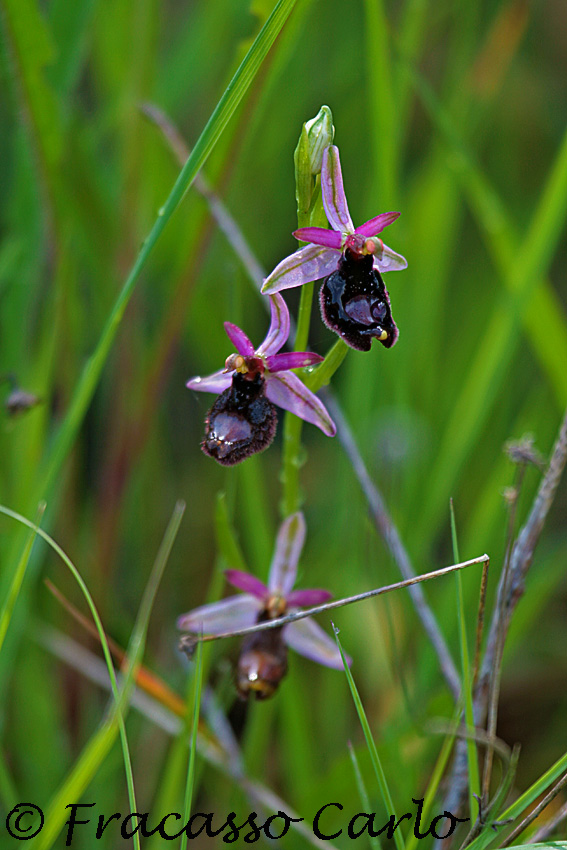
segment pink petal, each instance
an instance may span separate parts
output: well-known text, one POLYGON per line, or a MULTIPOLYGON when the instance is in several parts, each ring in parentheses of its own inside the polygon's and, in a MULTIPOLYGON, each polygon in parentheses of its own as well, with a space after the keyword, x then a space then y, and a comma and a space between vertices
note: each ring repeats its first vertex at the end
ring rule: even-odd
POLYGON ((187 382, 186 386, 190 389, 200 391, 211 392, 216 394, 220 394, 231 385, 232 379, 232 373, 228 373, 222 369, 206 377, 196 377, 187 382))
POLYGON ((386 245, 383 245, 382 257, 374 255, 373 266, 381 272, 387 272, 393 270, 402 270, 408 267, 407 260, 402 256, 396 253, 386 245))
POLYGON ((324 361, 324 357, 312 352, 290 352, 272 355, 266 358, 266 364, 269 371, 274 372, 304 367, 324 361))
POLYGON ((235 587, 263 601, 270 592, 264 583, 254 576, 246 572, 228 568, 225 572, 226 580, 235 587))
POLYGON ((328 436, 334 436, 336 432, 336 427, 324 405, 301 381, 293 372, 285 371, 266 375, 266 396, 270 401, 318 427, 328 436))
POLYGON ((278 533, 275 550, 270 569, 268 584, 270 592, 278 592, 287 597, 293 586, 296 578, 298 561, 304 544, 306 530, 304 517, 300 511, 288 517, 281 525, 278 533))
POLYGON ((342 245, 342 233, 334 230, 316 227, 302 228, 293 232, 293 236, 298 240, 307 242, 340 250, 342 245))
MULTIPOLYGON (((287 644, 297 652, 323 665, 337 669, 344 669, 340 653, 336 642, 311 618, 309 617, 292 623, 284 627, 283 636, 287 644)), ((351 659, 347 656, 347 662, 350 667, 351 659)))
POLYGON ((253 596, 246 594, 232 596, 218 602, 198 607, 178 618, 177 626, 180 630, 198 633, 202 631, 206 634, 219 634, 247 627, 255 624, 259 612, 263 607, 261 602, 253 596))
POLYGON ((354 233, 354 226, 348 208, 346 197, 344 191, 338 147, 330 146, 324 150, 321 174, 322 201, 327 217, 332 229, 344 233, 354 233))
POLYGON ((277 293, 270 296, 271 319, 269 330, 266 337, 260 346, 257 352, 258 356, 267 356, 273 354, 281 349, 289 337, 290 329, 290 320, 289 311, 283 297, 277 293))
POLYGON ((269 294, 293 287, 299 286, 311 281, 317 280, 330 274, 337 269, 340 256, 340 252, 334 249, 316 245, 307 245, 281 261, 266 279, 262 288, 264 294, 269 294))
POLYGON ((238 353, 245 357, 249 357, 254 355, 254 346, 245 333, 245 332, 235 325, 229 322, 225 322, 224 325, 225 330, 229 338, 236 348, 238 353))
POLYGON ((323 589, 306 589, 302 590, 297 590, 293 591, 287 595, 287 602, 290 607, 310 607, 321 604, 329 600, 332 596, 331 592, 323 589))
POLYGON ((389 212, 380 215, 366 222, 355 229, 355 233, 359 234, 365 237, 371 237, 378 234, 387 226, 395 221, 400 216, 400 212, 389 212))

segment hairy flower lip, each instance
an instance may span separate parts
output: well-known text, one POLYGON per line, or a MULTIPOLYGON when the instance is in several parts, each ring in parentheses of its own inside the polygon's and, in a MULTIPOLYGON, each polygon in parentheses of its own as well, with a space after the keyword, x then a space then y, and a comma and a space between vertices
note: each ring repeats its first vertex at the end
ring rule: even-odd
POLYGON ((356 228, 351 220, 343 185, 338 147, 331 145, 324 150, 321 174, 321 184, 323 204, 331 229, 312 227, 301 228, 292 234, 299 240, 309 243, 280 262, 265 280, 262 289, 263 293, 270 294, 325 277, 336 269, 340 256, 348 246, 356 252, 374 254, 374 268, 381 272, 405 269, 407 265, 405 258, 392 250, 379 239, 373 248, 367 243, 400 216, 399 212, 387 212, 374 217, 356 228))

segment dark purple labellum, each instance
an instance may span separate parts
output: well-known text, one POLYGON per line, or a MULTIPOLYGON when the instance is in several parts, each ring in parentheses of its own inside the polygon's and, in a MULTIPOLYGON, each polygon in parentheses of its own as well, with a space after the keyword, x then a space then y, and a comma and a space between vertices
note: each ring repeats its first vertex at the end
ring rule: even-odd
POLYGON ((398 336, 398 329, 392 317, 389 297, 382 278, 378 271, 373 268, 373 254, 363 255, 356 254, 347 249, 344 255, 340 258, 337 270, 326 278, 320 291, 320 302, 322 317, 325 324, 342 338, 346 344, 355 349, 365 351, 370 350, 373 337, 377 339, 387 348, 393 346, 398 336))
POLYGON ((207 414, 205 421, 205 437, 201 445, 203 452, 226 466, 235 465, 251 455, 267 448, 274 439, 277 423, 276 407, 265 396, 265 382, 261 374, 256 374, 252 379, 236 372, 232 379, 232 384, 217 399, 207 414))
MULTIPOLYGON (((282 638, 282 628, 280 627, 251 634, 243 642, 239 657, 236 676, 236 685, 238 693, 241 698, 246 699, 252 694, 260 701, 273 695, 287 671, 287 647, 282 638)), ((270 618, 265 611, 258 616, 258 623, 270 618)))

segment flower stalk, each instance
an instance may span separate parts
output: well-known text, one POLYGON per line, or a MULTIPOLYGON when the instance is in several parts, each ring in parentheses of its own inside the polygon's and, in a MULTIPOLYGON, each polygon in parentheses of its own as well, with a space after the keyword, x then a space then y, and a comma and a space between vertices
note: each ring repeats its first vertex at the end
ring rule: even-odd
MULTIPOLYGON (((298 227, 317 226, 325 227, 327 221, 323 207, 320 183, 320 175, 323 151, 333 140, 334 130, 331 111, 328 106, 322 106, 317 116, 304 124, 294 155, 298 227)), ((282 472, 283 496, 281 510, 283 519, 300 509, 302 500, 299 479, 304 454, 301 445, 302 421, 296 417, 286 414, 283 433, 284 437, 283 447, 282 472)), ((307 344, 311 317, 314 286, 313 280, 302 287, 298 315, 294 351, 300 351, 307 344)))

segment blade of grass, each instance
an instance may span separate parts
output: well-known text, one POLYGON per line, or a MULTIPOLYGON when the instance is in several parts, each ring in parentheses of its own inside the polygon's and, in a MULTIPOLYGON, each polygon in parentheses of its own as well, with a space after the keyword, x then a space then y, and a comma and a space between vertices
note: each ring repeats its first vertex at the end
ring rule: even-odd
POLYGON ((92 737, 77 760, 70 773, 52 799, 46 813, 46 825, 41 834, 37 850, 49 850, 52 846, 65 822, 67 816, 65 807, 69 800, 78 800, 107 755, 117 735, 119 723, 123 723, 122 714, 127 709, 129 699, 141 661, 145 645, 145 640, 151 612, 159 584, 162 576, 185 509, 185 505, 179 501, 176 505, 159 550, 142 599, 127 651, 128 661, 122 685, 101 726, 92 737))
POLYGON ((534 280, 540 277, 551 261, 552 253, 560 233, 567 204, 567 137, 566 133, 536 210, 526 237, 518 246, 514 263, 507 271, 508 286, 513 295, 511 304, 509 295, 499 299, 485 328, 484 335, 487 344, 479 344, 445 430, 438 455, 440 459, 428 498, 417 524, 417 539, 436 524, 445 495, 450 489, 487 419, 511 360, 518 340, 521 316, 526 315, 534 280))
POLYGON ((229 517, 226 495, 224 492, 219 492, 217 496, 215 515, 215 524, 217 548, 228 566, 242 571, 249 572, 248 568, 234 529, 229 517))
POLYGON ((404 850, 404 840, 397 828, 395 809, 385 774, 359 694, 345 657, 338 635, 338 631, 332 622, 332 626, 343 663, 345 673, 349 687, 362 728, 373 766, 385 810, 394 820, 394 838, 397 850, 404 850))
MULTIPOLYGON (((427 824, 427 817, 432 808, 437 792, 444 775, 455 741, 455 737, 462 711, 462 704, 457 704, 454 714, 450 731, 446 736, 438 756, 425 794, 421 811, 421 821, 427 824)), ((406 844, 405 850, 414 850, 419 840, 416 829, 409 834, 406 844)))
POLYGON ((33 545, 37 535, 38 527, 46 507, 44 502, 39 508, 35 525, 29 535, 28 539, 16 568, 0 613, 0 651, 1 653, 6 634, 8 630, 13 610, 21 588, 27 568, 33 545))
MULTIPOLYGON (((534 803, 539 796, 559 777, 567 770, 567 752, 553 765, 504 811, 495 811, 491 821, 503 822, 517 819, 530 806, 534 803)), ((494 832, 490 829, 486 829, 468 846, 468 850, 483 850, 494 841, 500 842, 494 832)))
POLYGON ((398 144, 399 134, 398 115, 394 90, 391 54, 389 45, 390 39, 390 28, 385 13, 383 0, 364 0, 364 25, 367 94, 365 99, 368 107, 372 138, 372 157, 376 176, 372 183, 380 188, 381 205, 385 209, 393 208, 397 201, 399 163, 398 144))
MULTIPOLYGON (((194 698, 190 745, 190 752, 184 806, 184 817, 183 822, 188 823, 190 817, 191 811, 195 773, 195 766, 197 750, 197 733, 199 722, 199 715, 202 684, 202 647, 199 647, 195 657, 194 680, 194 698)), ((181 839, 180 850, 186 850, 188 839, 187 831, 184 831, 181 839)))
MULTIPOLYGON (((110 651, 104 630, 97 610, 93 600, 79 572, 63 550, 48 534, 25 518, 0 504, 0 512, 31 528, 35 536, 40 535, 60 557, 69 569, 77 582, 87 602, 96 625, 108 670, 114 702, 114 738, 118 732, 120 735, 125 767, 130 805, 134 807, 132 811, 136 811, 136 801, 130 755, 122 711, 123 705, 118 688, 110 651)), ((60 814, 61 821, 60 830, 65 818, 65 802, 61 801, 60 814)), ((138 834, 136 834, 136 847, 140 847, 138 834)), ((68 799, 78 799, 78 795, 68 797, 68 799)), ((59 829, 52 838, 57 836, 59 829)), ((45 847, 50 847, 49 842, 45 847)))
MULTIPOLYGON (((513 291, 514 279, 510 277, 510 270, 518 255, 518 248, 525 243, 525 237, 513 225, 498 195, 467 148, 452 120, 423 76, 404 60, 404 64, 412 78, 415 89, 437 130, 452 154, 446 161, 461 183, 485 241, 505 284, 513 291)), ((532 275, 532 288, 521 314, 526 331, 534 350, 550 380, 561 406, 567 396, 567 375, 560 365, 567 360, 567 324, 564 310, 555 292, 537 268, 532 275), (546 329, 546 334, 539 334, 531 318, 535 314, 546 329)), ((563 216, 559 213, 556 221, 560 225, 563 216)))
POLYGON ((59 104, 53 90, 46 80, 45 68, 53 62, 55 55, 55 47, 49 27, 36 0, 6 0, 0 22, 6 33, 16 74, 20 85, 19 93, 31 130, 31 139, 39 169, 49 200, 49 213, 53 214, 60 199, 59 169, 63 150, 63 143, 59 104))
MULTIPOLYGON (((367 790, 362 775, 354 748, 349 740, 348 745, 349 754, 353 768, 356 783, 364 811, 371 812, 371 806, 367 790)), ((380 850, 381 846, 380 841, 378 836, 373 836, 369 834, 369 845, 376 850, 380 850)))
MULTIPOLYGON (((467 740, 467 748, 469 779, 468 787, 469 795, 469 809, 472 818, 475 797, 480 795, 480 784, 478 758, 475 739, 472 737, 475 727, 472 688, 472 677, 470 664, 468 640, 466 626, 464 596, 461 577, 461 573, 456 573, 456 585, 462 670, 463 695, 464 699, 466 725, 471 735, 467 740)), ((451 498, 450 503, 451 531, 453 552, 457 559, 459 550, 453 500, 451 498)))
POLYGON ((19 794, 12 777, 8 765, 5 760, 3 752, 0 752, 0 799, 5 810, 10 811, 17 801, 23 795, 19 794))
POLYGON ((71 447, 88 408, 122 319, 135 287, 136 283, 165 227, 220 137, 224 129, 240 103, 297 0, 279 0, 271 14, 218 103, 179 175, 148 236, 144 242, 135 262, 112 309, 95 350, 87 362, 76 388, 67 413, 43 467, 38 486, 40 497, 33 500, 35 504, 47 495, 71 447))

